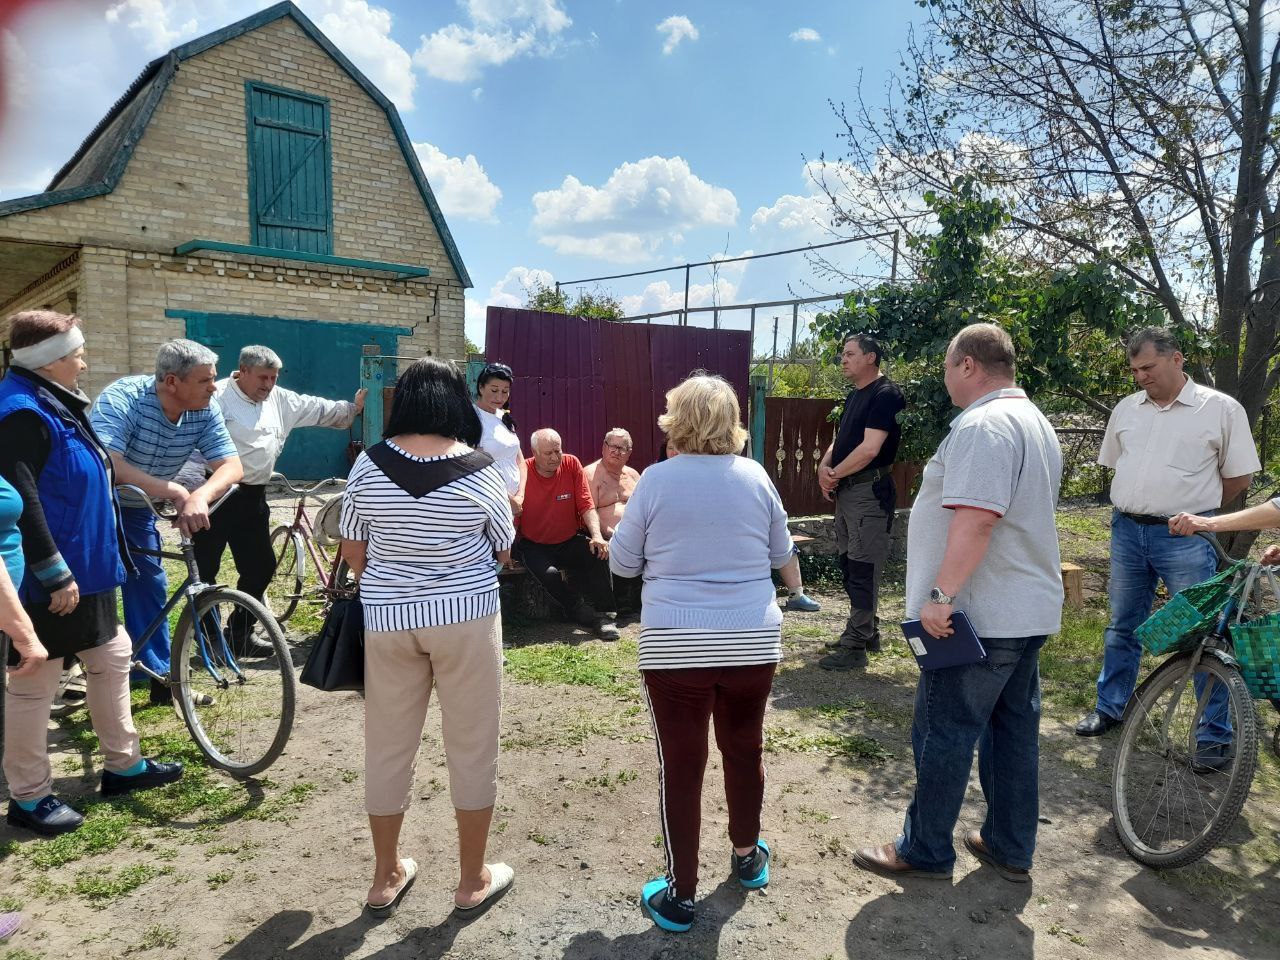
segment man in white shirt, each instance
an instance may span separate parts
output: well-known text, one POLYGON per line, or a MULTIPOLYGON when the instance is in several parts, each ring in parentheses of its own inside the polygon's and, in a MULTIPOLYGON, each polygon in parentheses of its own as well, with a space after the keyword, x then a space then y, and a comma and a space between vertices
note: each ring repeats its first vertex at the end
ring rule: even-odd
MULTIPOLYGON (((240 350, 239 367, 230 377, 217 383, 214 401, 220 409, 243 466, 244 476, 238 490, 211 516, 209 529, 197 533, 194 540, 196 558, 202 580, 215 583, 224 551, 229 545, 238 573, 237 589, 261 600, 274 571, 275 559, 270 544, 271 520, 264 490, 291 430, 297 427, 319 426, 346 429, 362 411, 367 391, 358 390, 352 401, 336 401, 300 394, 276 385, 283 361, 272 349, 253 344, 240 350)), ((272 648, 252 638, 252 623, 231 623, 230 628, 237 655, 267 654, 272 648)))
MULTIPOLYGON (((1121 400, 1110 416, 1097 461, 1115 471, 1111 487, 1112 514, 1109 595, 1112 621, 1106 631, 1103 663, 1097 683, 1097 707, 1077 724, 1076 734, 1089 737, 1102 735, 1119 724, 1136 683, 1142 649, 1133 631, 1150 615, 1158 579, 1171 595, 1214 574, 1218 562, 1211 546, 1202 539, 1172 535, 1167 521, 1173 514, 1211 514, 1247 488, 1251 476, 1260 466, 1244 410, 1235 399, 1191 380, 1183 371, 1184 358, 1174 337, 1165 329, 1147 328, 1130 335, 1127 346, 1130 369, 1141 390, 1121 400)), ((1197 735, 1204 765, 1226 756, 1232 736, 1224 709, 1210 709, 1197 735)), ((1212 702, 1225 699, 1220 685, 1212 702)))

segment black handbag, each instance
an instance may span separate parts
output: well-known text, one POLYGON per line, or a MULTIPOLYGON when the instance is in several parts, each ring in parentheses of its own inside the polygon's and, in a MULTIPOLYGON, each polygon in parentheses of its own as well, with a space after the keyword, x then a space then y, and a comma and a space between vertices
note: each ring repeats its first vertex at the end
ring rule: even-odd
POLYGON ((364 623, 361 602, 357 594, 349 598, 338 598, 333 601, 326 616, 322 630, 299 676, 300 682, 326 692, 347 691, 362 691, 364 687, 364 623))

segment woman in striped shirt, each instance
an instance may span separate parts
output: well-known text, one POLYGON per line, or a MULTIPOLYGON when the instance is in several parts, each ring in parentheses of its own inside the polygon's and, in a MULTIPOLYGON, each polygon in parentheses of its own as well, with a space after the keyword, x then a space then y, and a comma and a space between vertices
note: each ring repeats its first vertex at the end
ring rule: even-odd
POLYGON ((508 865, 483 863, 495 797, 501 691, 501 630, 494 558, 508 564, 514 533, 505 485, 489 454, 476 450, 481 430, 462 375, 448 363, 427 357, 408 366, 396 385, 385 440, 364 452, 354 464, 345 490, 341 520, 342 552, 358 579, 365 622, 366 798, 376 862, 366 905, 375 917, 389 916, 412 885, 418 867, 411 858, 399 858, 398 841, 404 814, 410 804, 416 757, 434 681, 440 705, 444 746, 459 835, 460 878, 453 897, 456 910, 473 910, 510 885, 513 875, 508 865))
POLYGON ((746 440, 734 389, 720 377, 696 374, 666 394, 667 411, 657 422, 678 455, 648 468, 642 475, 610 544, 610 568, 621 577, 644 576, 639 661, 657 743, 660 772, 660 810, 667 857, 667 875, 644 885, 641 900, 657 925, 671 931, 688 931, 693 921, 698 862, 702 780, 707 758, 707 729, 712 717, 724 767, 733 868, 744 888, 760 888, 768 883, 769 847, 759 836, 764 783, 763 719, 781 649, 781 614, 769 570, 776 569, 793 593, 800 591, 800 574, 784 507, 762 466, 738 455, 746 440))

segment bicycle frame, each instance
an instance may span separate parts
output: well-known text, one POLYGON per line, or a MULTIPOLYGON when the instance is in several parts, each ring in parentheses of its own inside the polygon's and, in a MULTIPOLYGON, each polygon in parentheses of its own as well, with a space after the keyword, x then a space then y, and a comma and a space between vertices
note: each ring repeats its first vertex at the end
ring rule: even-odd
MULTIPOLYGON (((133 553, 165 559, 182 561, 188 570, 186 576, 142 634, 133 640, 131 668, 140 671, 159 683, 169 684, 169 678, 156 673, 137 658, 137 654, 158 632, 179 603, 185 600, 195 633, 197 645, 205 670, 220 688, 225 689, 231 684, 214 666, 209 656, 204 627, 196 610, 196 602, 199 596, 219 586, 202 582, 195 558, 193 541, 184 534, 180 536, 180 553, 131 547, 133 553)), ((231 668, 240 683, 244 683, 244 676, 230 649, 222 629, 217 629, 218 636, 226 662, 231 668)), ((160 513, 141 489, 128 486, 142 497, 158 519, 173 519, 160 513)), ((211 513, 237 488, 233 486, 211 507, 211 513)))
MULTIPOLYGON (((314 526, 305 510, 306 498, 302 496, 297 503, 294 519, 290 529, 301 534, 306 550, 316 570, 322 590, 332 589, 333 577, 339 560, 336 556, 331 558, 316 545, 314 538, 314 526)), ((306 576, 305 566, 306 557, 299 555, 300 567, 299 574, 305 584, 306 576)))

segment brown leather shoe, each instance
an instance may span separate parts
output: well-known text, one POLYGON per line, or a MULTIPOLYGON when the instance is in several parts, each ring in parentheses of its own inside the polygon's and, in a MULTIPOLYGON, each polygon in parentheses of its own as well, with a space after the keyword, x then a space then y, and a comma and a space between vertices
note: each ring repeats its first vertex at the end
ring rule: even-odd
POLYGON ((855 865, 874 873, 891 878, 902 878, 906 877, 945 880, 951 880, 952 871, 933 871, 917 869, 899 856, 894 841, 880 846, 861 848, 854 853, 852 858, 855 865))
POLYGON ((1030 874, 1028 870, 1003 864, 996 860, 982 838, 979 830, 972 830, 967 833, 964 839, 964 844, 967 850, 981 862, 993 869, 1008 881, 1018 883, 1025 883, 1030 881, 1030 874))

